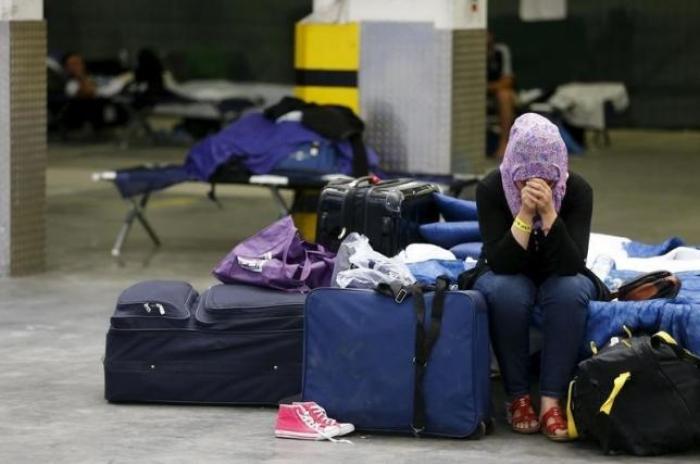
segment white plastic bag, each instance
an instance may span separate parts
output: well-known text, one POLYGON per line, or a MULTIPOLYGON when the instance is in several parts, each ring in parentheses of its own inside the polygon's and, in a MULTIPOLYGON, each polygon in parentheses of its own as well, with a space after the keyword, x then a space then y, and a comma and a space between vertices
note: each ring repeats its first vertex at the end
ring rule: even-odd
POLYGON ((373 250, 369 242, 368 238, 357 233, 351 233, 341 244, 336 258, 336 262, 332 279, 332 285, 343 288, 376 288, 378 284, 398 282, 403 286, 408 286, 415 283, 415 279, 407 266, 398 259, 387 257, 373 250))

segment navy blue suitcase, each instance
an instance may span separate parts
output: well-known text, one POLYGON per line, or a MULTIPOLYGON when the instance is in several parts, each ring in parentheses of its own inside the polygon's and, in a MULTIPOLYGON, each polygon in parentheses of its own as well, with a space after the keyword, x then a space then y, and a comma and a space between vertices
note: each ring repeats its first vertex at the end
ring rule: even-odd
POLYGON ((331 417, 354 424, 358 430, 409 433, 453 437, 477 437, 483 435, 490 421, 489 338, 486 306, 482 294, 472 291, 446 291, 439 297, 437 291, 425 294, 423 305, 415 305, 423 299, 419 294, 395 299, 371 290, 323 288, 312 291, 306 300, 303 382, 302 399, 315 401, 324 407, 331 417), (441 300, 442 316, 436 319, 436 300, 441 300), (421 352, 421 339, 433 348, 421 352))
POLYGON ((241 285, 216 285, 199 295, 188 283, 173 281, 148 281, 134 285, 123 292, 119 298, 107 336, 104 364, 106 399, 112 402, 143 402, 274 405, 284 398, 299 394, 301 386, 301 368, 304 295, 241 285))

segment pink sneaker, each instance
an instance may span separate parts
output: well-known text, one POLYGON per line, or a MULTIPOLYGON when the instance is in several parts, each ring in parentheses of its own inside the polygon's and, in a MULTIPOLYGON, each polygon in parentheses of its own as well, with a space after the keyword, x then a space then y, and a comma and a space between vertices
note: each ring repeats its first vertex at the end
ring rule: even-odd
POLYGON ((311 440, 322 440, 326 439, 334 441, 333 437, 337 436, 340 432, 340 428, 336 425, 327 425, 316 420, 304 407, 299 404, 291 404, 293 405, 282 404, 279 408, 275 429, 275 436, 279 438, 287 438, 311 440))
POLYGON ((337 436, 343 436, 352 433, 355 429, 354 425, 350 423, 341 423, 327 416, 325 409, 313 401, 307 402, 295 402, 294 404, 303 406, 313 417, 317 422, 327 426, 336 426, 339 428, 339 432, 337 436))

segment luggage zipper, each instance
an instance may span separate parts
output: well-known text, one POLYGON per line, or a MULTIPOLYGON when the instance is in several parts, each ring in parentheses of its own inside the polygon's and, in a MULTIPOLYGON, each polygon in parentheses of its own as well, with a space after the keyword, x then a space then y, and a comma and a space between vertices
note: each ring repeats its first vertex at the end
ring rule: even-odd
POLYGON ((246 307, 214 307, 202 308, 209 316, 229 318, 232 312, 234 317, 251 317, 263 315, 266 317, 287 317, 294 316, 303 317, 297 305, 272 305, 268 306, 246 307))

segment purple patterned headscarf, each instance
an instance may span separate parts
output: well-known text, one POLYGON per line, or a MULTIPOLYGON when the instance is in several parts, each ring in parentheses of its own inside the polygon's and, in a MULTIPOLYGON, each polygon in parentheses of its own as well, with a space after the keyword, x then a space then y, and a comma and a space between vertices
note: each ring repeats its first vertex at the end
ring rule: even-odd
POLYGON ((503 161, 500 166, 503 187, 508 204, 513 216, 517 215, 521 206, 521 196, 515 182, 524 181, 536 177, 555 182, 552 190, 555 209, 558 213, 566 190, 566 184, 568 177, 568 159, 566 147, 561 137, 557 126, 544 117, 534 113, 526 113, 516 119, 511 129, 503 161))

